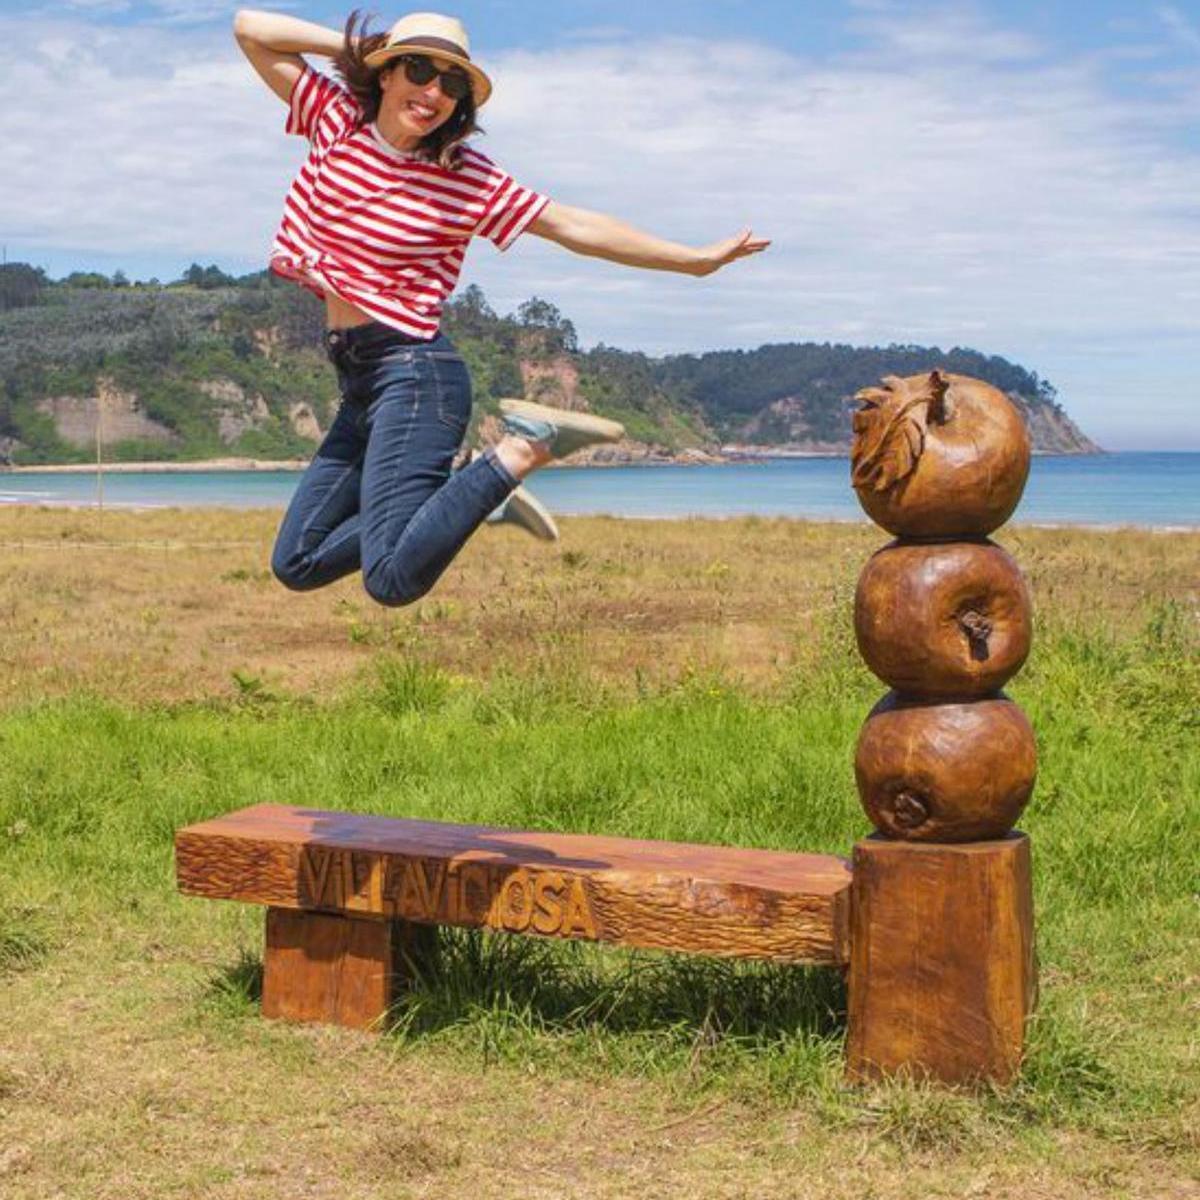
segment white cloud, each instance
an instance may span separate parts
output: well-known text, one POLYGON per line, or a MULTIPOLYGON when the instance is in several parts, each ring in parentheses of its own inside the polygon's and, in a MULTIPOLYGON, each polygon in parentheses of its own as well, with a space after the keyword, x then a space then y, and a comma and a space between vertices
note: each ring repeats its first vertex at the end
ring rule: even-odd
MULTIPOLYGON (((730 318, 775 312, 781 335, 824 331, 840 320, 862 323, 882 338, 935 334, 947 342, 983 327, 1007 344, 1074 336, 1111 327, 1200 326, 1163 297, 1164 274, 1195 282, 1200 241, 1189 213, 1200 185, 1200 159, 1167 148, 1151 123, 1167 115, 1106 96, 1101 71, 1087 63, 990 70, 997 48, 985 38, 964 37, 956 56, 927 71, 896 64, 890 33, 874 54, 819 68, 803 68, 782 52, 751 45, 717 48, 691 42, 624 48, 595 47, 551 56, 513 55, 498 63, 501 84, 489 124, 507 159, 566 200, 610 209, 689 240, 716 238, 748 220, 777 239, 771 254, 717 278, 702 305, 714 315, 721 304, 730 318)), ((690 338, 676 322, 668 337, 711 343, 711 322, 690 338)))
POLYGON ((1194 51, 1200 51, 1200 26, 1188 19, 1183 12, 1173 6, 1159 6, 1156 11, 1162 22, 1179 43, 1194 51))
MULTIPOLYGON (((666 236, 693 242, 715 240, 748 223, 775 240, 770 252, 704 281, 637 272, 570 256, 531 237, 504 258, 480 246, 467 267, 502 309, 536 292, 555 300, 590 339, 660 351, 794 339, 963 343, 1021 359, 1066 387, 1074 411, 1077 391, 1102 390, 1104 367, 1090 347, 1152 353, 1156 344, 1200 346, 1200 311, 1181 297, 1200 294, 1200 156, 1176 135, 1200 119, 1200 96, 1193 82, 1163 74, 1140 90, 1113 90, 1105 57, 1064 60, 1025 35, 991 25, 971 6, 957 6, 916 18, 875 3, 856 5, 852 19, 866 40, 855 54, 817 64, 761 42, 589 37, 543 53, 513 52, 487 59, 498 84, 481 145, 524 180, 567 202, 609 211, 666 236)), ((239 59, 229 37, 167 29, 82 27, 74 23, 0 22, 0 135, 8 151, 0 221, 12 258, 21 244, 161 254, 167 261, 262 262, 301 145, 282 135, 282 108, 239 59)))
MULTIPOLYGON (((225 0, 141 0, 141 7, 152 15, 152 19, 165 23, 197 25, 232 16, 235 7, 225 0)), ((134 10, 133 0, 59 0, 45 7, 52 12, 56 9, 83 13, 89 16, 128 14, 134 10)), ((265 0, 258 7, 270 8, 293 7, 272 0, 265 0)))
POLYGON ((921 62, 953 63, 966 58, 978 63, 995 64, 1034 58, 1044 51, 1037 40, 1021 32, 998 27, 988 22, 974 4, 958 2, 927 9, 915 20, 910 7, 904 11, 894 5, 860 6, 873 15, 856 18, 850 26, 876 39, 875 54, 881 49, 894 56, 897 68, 921 62))
POLYGON ((69 10, 74 10, 84 12, 91 16, 120 14, 129 11, 131 7, 131 0, 64 0, 64 7, 69 10))
POLYGON ((7 61, 0 70, 0 139, 6 147, 6 187, 0 195, 0 224, 9 245, 64 246, 86 252, 121 252, 216 258, 260 256, 269 239, 286 180, 303 149, 281 135, 283 109, 231 53, 231 38, 203 38, 153 29, 43 24, 35 31, 0 23, 7 61))

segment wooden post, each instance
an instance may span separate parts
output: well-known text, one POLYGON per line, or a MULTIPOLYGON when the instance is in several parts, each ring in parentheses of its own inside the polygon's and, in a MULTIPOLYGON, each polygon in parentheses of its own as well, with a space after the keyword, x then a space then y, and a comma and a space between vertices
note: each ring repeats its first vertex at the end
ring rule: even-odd
POLYGON ((952 845, 894 841, 875 835, 856 844, 853 859, 847 1067, 851 1078, 864 1081, 902 1073, 950 1084, 1011 1081, 1020 1067, 1026 1018, 1032 1010, 1036 991, 1029 838, 1014 831, 1000 840, 952 845))
POLYGON ((847 1073, 859 1081, 902 1074, 952 1084, 1012 1081, 1021 1065, 1025 1026, 1036 992, 1029 839, 1011 830, 1033 791, 1037 751, 1032 729, 1021 711, 998 690, 1021 667, 1030 646, 1030 596, 1017 566, 988 537, 1012 515, 1028 474, 1032 445, 1021 414, 1007 395, 981 381, 936 370, 858 392, 851 482, 867 514, 899 539, 875 554, 860 578, 855 601, 855 633, 868 667, 894 690, 873 708, 860 735, 854 766, 862 806, 880 833, 854 847, 847 1073))
POLYGON ((364 918, 343 914, 297 911, 271 907, 267 909, 262 1006, 264 1016, 299 1022, 314 1021, 359 1028, 376 1027, 384 1019, 409 963, 422 961, 430 954, 435 929, 409 922, 364 918))

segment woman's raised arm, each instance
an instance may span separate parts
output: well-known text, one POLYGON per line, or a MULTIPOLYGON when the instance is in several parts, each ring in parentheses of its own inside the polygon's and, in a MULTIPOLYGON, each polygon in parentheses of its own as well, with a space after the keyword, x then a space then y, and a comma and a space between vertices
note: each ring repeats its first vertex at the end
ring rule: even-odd
POLYGON ((235 15, 233 27, 239 46, 263 81, 286 103, 304 66, 302 54, 333 56, 343 47, 343 35, 338 31, 280 13, 241 9, 235 15))
POLYGON ((531 233, 555 242, 578 254, 603 258, 637 268, 670 271, 700 276, 707 275, 736 260, 762 251, 770 245, 770 240, 756 237, 747 229, 730 238, 699 248, 690 247, 655 237, 607 215, 556 203, 551 201, 529 227, 531 233))

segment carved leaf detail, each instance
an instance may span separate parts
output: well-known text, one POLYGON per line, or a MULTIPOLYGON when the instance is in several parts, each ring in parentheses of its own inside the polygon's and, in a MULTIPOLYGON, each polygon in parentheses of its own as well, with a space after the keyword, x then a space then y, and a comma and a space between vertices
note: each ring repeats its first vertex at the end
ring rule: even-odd
POLYGON ((851 454, 853 487, 884 492, 908 476, 915 468, 924 449, 930 396, 923 391, 915 393, 904 380, 890 375, 883 380, 883 386, 863 389, 855 397, 862 406, 853 416, 854 437, 851 454))

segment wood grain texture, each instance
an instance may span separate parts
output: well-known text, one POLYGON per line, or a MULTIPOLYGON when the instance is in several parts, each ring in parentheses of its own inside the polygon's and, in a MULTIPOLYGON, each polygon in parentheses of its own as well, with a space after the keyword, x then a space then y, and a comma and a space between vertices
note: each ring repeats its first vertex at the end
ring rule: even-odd
POLYGON ((1026 1020, 1033 1007, 1036 990, 1029 838, 1017 831, 1000 840, 962 845, 933 845, 890 841, 876 835, 855 845, 849 985, 848 1074, 863 1081, 901 1072, 950 1084, 1011 1081, 1020 1066, 1026 1020))
POLYGON ((179 889, 187 894, 265 904, 278 909, 305 909, 618 943, 628 946, 780 961, 843 964, 848 960, 849 865, 839 857, 590 836, 541 833, 335 813, 288 806, 260 805, 182 829, 175 838, 179 889))
POLYGON ((965 702, 925 702, 890 692, 872 709, 860 733, 855 759, 856 782, 863 807, 877 829, 891 838, 939 843, 999 839, 1014 826, 1033 792, 1037 767, 1036 741, 1031 726, 1018 706, 1002 694, 965 702))
POLYGON ((267 908, 262 1007, 265 1017, 298 1022, 321 1022, 363 1029, 379 1029, 398 991, 416 971, 427 969, 436 953, 436 929, 401 920, 387 921, 345 915, 267 908))
POLYGON ((267 908, 262 1005, 263 1016, 299 1022, 313 1021, 367 1029, 381 1021, 391 1003, 395 962, 392 926, 388 923, 333 914, 307 913, 275 908, 267 908))
POLYGON ((859 650, 870 669, 891 688, 926 699, 965 699, 981 697, 999 689, 1022 667, 1030 648, 1032 626, 1030 593, 1014 560, 998 545, 982 539, 949 543, 892 542, 874 554, 859 577, 855 599, 855 629, 859 650))

